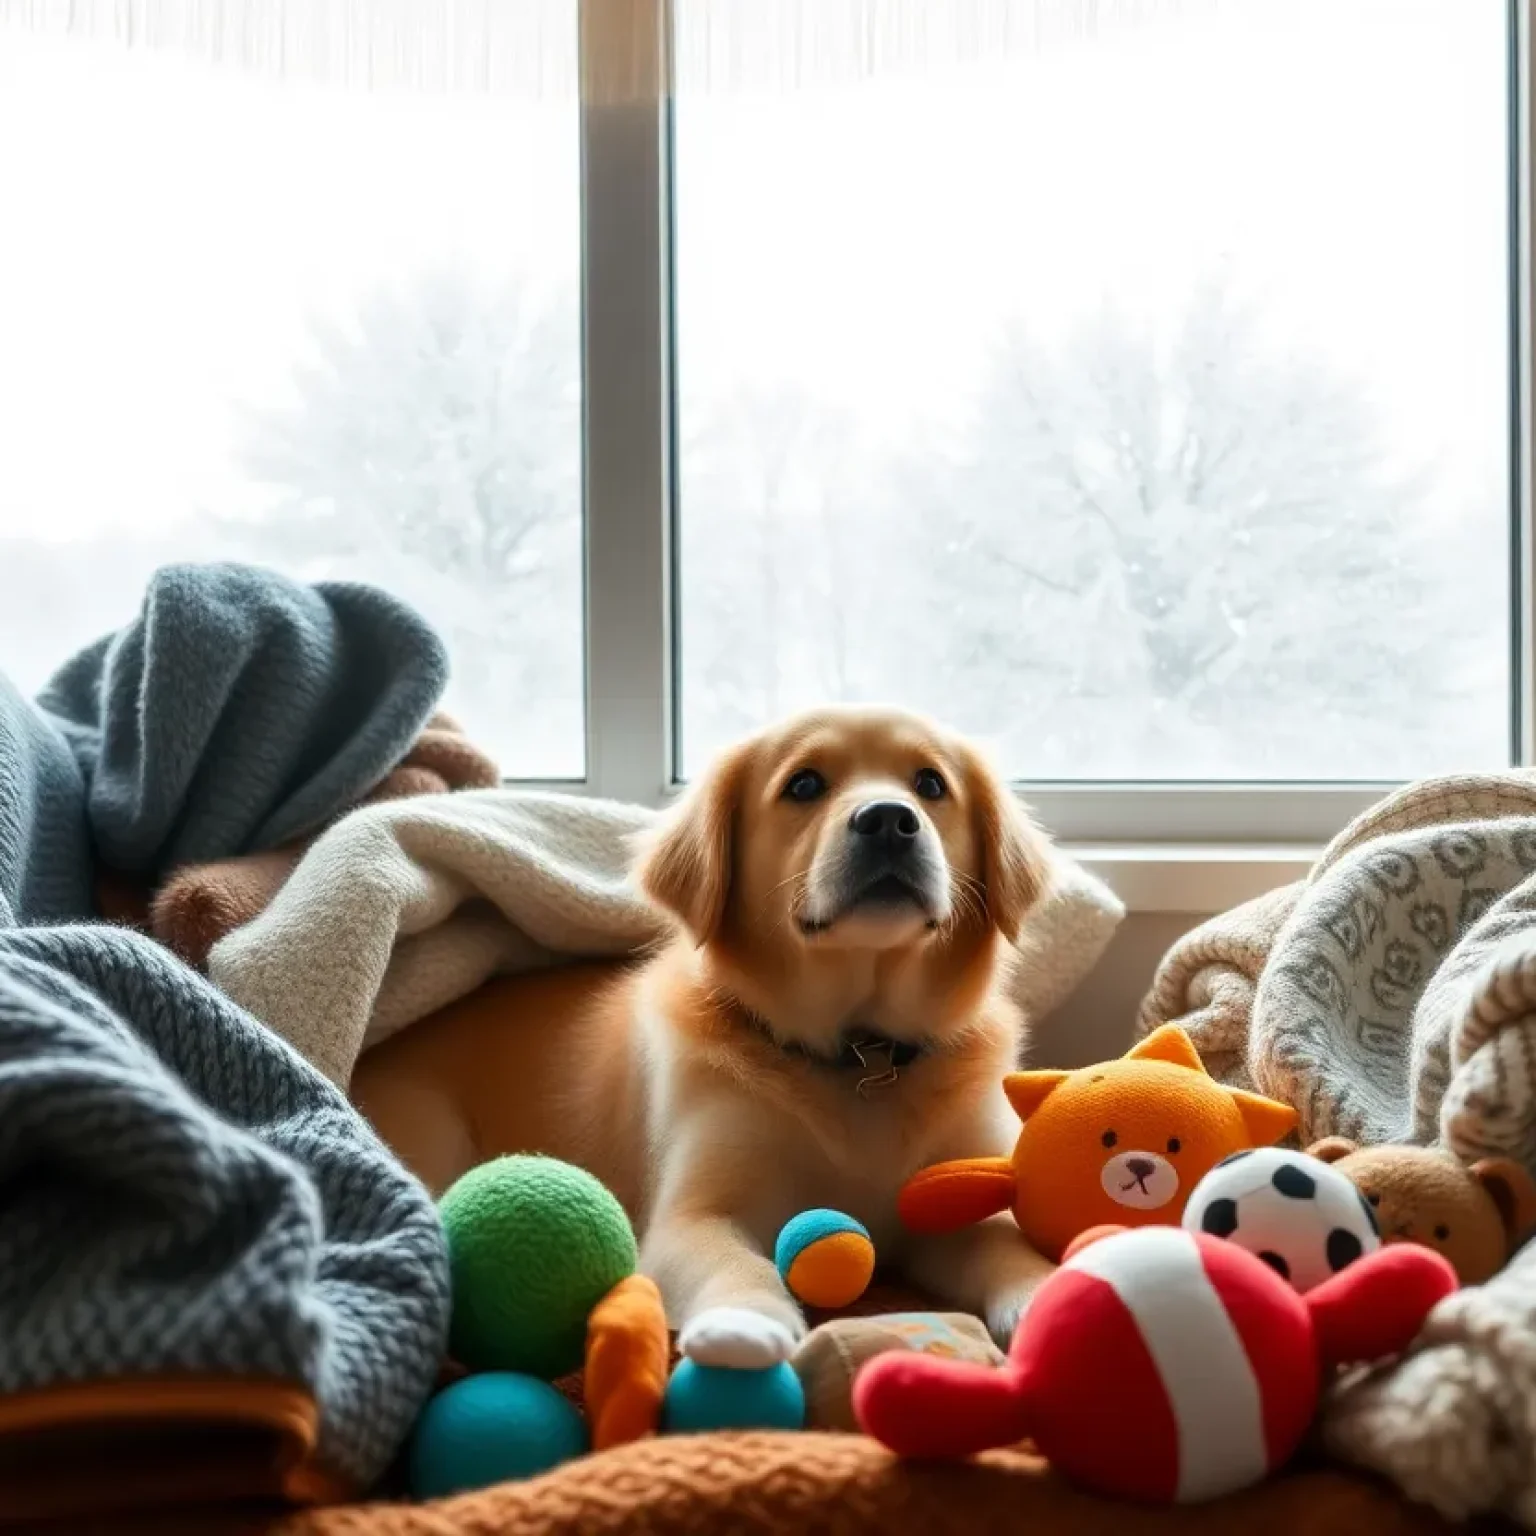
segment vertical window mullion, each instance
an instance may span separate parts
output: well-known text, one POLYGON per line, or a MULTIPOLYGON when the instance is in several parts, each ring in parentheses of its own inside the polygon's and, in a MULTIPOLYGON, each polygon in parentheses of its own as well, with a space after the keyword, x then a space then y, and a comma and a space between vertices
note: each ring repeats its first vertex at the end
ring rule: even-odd
POLYGON ((667 123, 670 42, 667 0, 580 0, 582 163, 582 263, 586 544, 587 785, 606 797, 656 803, 671 778, 670 551, 670 291, 667 123))
POLYGON ((1531 98, 1536 79, 1536 29, 1532 23, 1532 0, 1511 0, 1512 52, 1511 232, 1512 236, 1512 469, 1514 577, 1512 597, 1515 638, 1514 757, 1519 765, 1536 765, 1536 505, 1533 449, 1536 445, 1536 374, 1536 251, 1533 247, 1533 209, 1536 205, 1536 123, 1531 98))

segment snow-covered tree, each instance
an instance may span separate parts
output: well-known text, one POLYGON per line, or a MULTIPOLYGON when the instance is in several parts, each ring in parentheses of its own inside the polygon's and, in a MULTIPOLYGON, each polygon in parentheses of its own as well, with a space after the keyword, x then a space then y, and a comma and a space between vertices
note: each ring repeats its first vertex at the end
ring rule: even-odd
POLYGON ((310 574, 377 580, 417 603, 450 640, 455 669, 453 701, 477 726, 494 731, 511 767, 538 774, 557 761, 579 769, 582 693, 580 323, 573 293, 535 301, 519 284, 483 285, 464 274, 444 272, 368 297, 350 324, 316 322, 311 356, 295 369, 291 401, 252 415, 244 458, 252 479, 272 489, 272 503, 243 532, 253 551, 310 574))
MULTIPOLYGON (((683 721, 688 763, 775 714, 823 698, 883 699, 922 706, 997 741, 1010 768, 1036 776, 1388 776, 1498 756, 1497 742, 1457 738, 1458 696, 1488 697, 1503 659, 1466 655, 1454 606, 1488 579, 1431 528, 1428 480, 1392 473, 1365 392, 1331 365, 1266 332, 1261 316, 1212 282, 1161 329, 1108 309, 1049 345, 1016 328, 1001 335, 958 441, 914 439, 904 454, 874 449, 856 418, 791 385, 685 394, 680 462, 683 721)), ((442 276, 370 299, 351 326, 321 326, 290 403, 253 420, 248 465, 276 499, 250 536, 285 568, 380 579, 419 603, 455 646, 461 707, 536 762, 581 739, 579 326, 574 298, 535 306, 520 292, 442 276)))
POLYGON ((860 457, 857 424, 800 389, 764 384, 705 399, 683 416, 692 429, 683 440, 680 457, 681 652, 686 756, 695 764, 719 745, 787 711, 824 700, 869 697, 862 686, 867 662, 855 632, 874 577, 867 550, 852 551, 860 514, 856 477, 848 472, 860 457))
POLYGON ((1265 335, 1257 315, 1215 282, 1197 292, 1176 324, 1162 333, 1108 310, 1050 347, 1015 329, 1000 341, 979 396, 973 427, 958 451, 917 455, 895 482, 909 561, 929 571, 923 650, 934 662, 924 689, 1005 736, 1011 761, 1042 776, 1383 776, 1477 755, 1487 744, 1447 741, 1436 711, 1467 677, 1451 600, 1464 600, 1467 583, 1446 580, 1453 552, 1425 528, 1426 482, 1391 472, 1363 392, 1332 368, 1265 335))

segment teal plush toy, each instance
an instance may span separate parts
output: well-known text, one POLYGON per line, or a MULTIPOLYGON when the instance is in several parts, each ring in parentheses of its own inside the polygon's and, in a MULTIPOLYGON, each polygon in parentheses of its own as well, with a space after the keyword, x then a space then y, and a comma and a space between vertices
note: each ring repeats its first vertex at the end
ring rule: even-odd
POLYGON ((794 1369, 785 1361, 764 1370, 745 1370, 702 1366, 686 1359, 680 1362, 667 1387, 663 1409, 663 1428, 671 1434, 730 1429, 762 1429, 797 1430, 804 1426, 806 1407, 803 1387, 794 1369))
POLYGON ((633 1273, 639 1260, 634 1235, 622 1206, 598 1179, 569 1164, 546 1157, 508 1155, 470 1170, 444 1194, 438 1206, 447 1237, 453 1298, 449 1345, 452 1356, 470 1371, 519 1372, 549 1380, 576 1369, 582 1362, 589 1314, 617 1283, 633 1273))
POLYGON ((488 1373, 462 1379, 435 1395, 418 1419, 408 1457, 411 1492, 420 1500, 486 1487, 498 1482, 534 1476, 587 1451, 587 1430, 576 1408, 549 1384, 529 1376, 511 1373, 488 1373))

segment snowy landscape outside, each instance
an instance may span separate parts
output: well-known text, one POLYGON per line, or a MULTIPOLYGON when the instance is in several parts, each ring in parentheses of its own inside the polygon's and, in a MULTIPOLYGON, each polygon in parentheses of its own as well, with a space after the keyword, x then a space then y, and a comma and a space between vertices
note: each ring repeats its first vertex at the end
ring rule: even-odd
MULTIPOLYGON (((1508 763, 1510 747, 1509 185, 1506 9, 1502 0, 1228 0, 997 61, 776 89, 714 90, 680 72, 675 102, 680 720, 684 774, 741 731, 824 698, 904 702, 987 739, 1019 779, 1389 779, 1508 763)), ((450 95, 249 75, 190 57, 0 24, 0 667, 30 692, 74 649, 131 616, 150 571, 166 561, 251 558, 306 577, 376 580, 416 603, 448 638, 456 670, 449 704, 513 777, 583 775, 579 108, 573 96, 450 95)), ((540 14, 541 35, 575 78, 575 0, 518 0, 540 14)), ((702 26, 711 0, 676 0, 678 29, 702 26)))

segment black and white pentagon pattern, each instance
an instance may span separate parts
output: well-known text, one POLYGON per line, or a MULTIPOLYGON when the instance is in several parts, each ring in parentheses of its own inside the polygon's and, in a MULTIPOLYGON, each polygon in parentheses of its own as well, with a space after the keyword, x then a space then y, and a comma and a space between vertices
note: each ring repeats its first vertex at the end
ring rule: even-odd
POLYGON ((1330 1165, 1300 1152, 1278 1148, 1259 1148, 1226 1160, 1211 1170, 1192 1192, 1182 1221, 1185 1228, 1229 1240, 1253 1253, 1303 1293, 1381 1245, 1374 1218, 1348 1177, 1330 1165))

